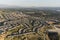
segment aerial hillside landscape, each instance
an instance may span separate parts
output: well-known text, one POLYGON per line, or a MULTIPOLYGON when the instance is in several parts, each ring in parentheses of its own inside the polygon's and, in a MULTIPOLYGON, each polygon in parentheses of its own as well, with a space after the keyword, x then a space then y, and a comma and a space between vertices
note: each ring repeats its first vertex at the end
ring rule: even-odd
POLYGON ((58 8, 54 8, 52 9, 52 8, 47 8, 47 9, 45 8, 43 9, 43 8, 40 8, 38 9, 38 8, 17 8, 15 9, 15 8, 12 9, 11 8, 5 9, 3 8, 3 9, 0 9, 0 40, 60 40, 60 12, 58 8), (54 9, 54 10, 53 10, 54 9))
POLYGON ((0 0, 0 40, 60 40, 60 0, 0 0))

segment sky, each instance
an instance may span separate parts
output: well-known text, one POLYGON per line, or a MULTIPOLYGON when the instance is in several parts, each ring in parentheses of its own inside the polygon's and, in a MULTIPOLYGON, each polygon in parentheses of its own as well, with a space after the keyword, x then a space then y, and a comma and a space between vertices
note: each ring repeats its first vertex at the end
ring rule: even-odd
POLYGON ((13 6, 17 6, 30 7, 35 7, 33 6, 38 7, 60 7, 60 0, 0 0, 0 5, 8 5, 13 6))

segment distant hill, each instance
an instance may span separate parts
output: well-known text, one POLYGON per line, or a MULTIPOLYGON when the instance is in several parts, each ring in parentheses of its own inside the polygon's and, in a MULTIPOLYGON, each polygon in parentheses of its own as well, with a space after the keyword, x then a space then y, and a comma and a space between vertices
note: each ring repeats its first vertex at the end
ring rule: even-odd
POLYGON ((4 5, 0 4, 0 8, 22 8, 18 6, 14 6, 12 5, 13 6, 8 5, 4 5))
POLYGON ((13 5, 12 6, 10 5, 6 5, 0 4, 0 8, 15 8, 20 9, 18 8, 29 9, 27 10, 32 9, 43 10, 60 10, 60 7, 34 7, 36 6, 30 7, 25 7, 13 5))

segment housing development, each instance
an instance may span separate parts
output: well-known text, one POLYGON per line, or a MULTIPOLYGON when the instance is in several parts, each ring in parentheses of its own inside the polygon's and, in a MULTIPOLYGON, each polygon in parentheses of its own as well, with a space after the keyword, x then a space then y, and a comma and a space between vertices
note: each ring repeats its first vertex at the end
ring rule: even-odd
POLYGON ((4 9, 5 8, 1 9, 0 10, 0 40, 60 40, 60 11, 58 11, 60 8, 59 9, 53 8, 52 9, 50 8, 45 9, 47 8, 20 8, 8 9, 10 8, 4 9))

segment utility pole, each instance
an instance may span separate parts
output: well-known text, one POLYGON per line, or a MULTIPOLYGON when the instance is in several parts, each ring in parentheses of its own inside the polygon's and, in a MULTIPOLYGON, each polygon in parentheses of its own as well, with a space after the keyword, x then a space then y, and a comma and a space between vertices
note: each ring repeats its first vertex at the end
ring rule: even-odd
POLYGON ((46 30, 44 33, 44 40, 46 40, 46 30))
POLYGON ((46 35, 44 31, 44 40, 45 40, 45 35, 46 35))

